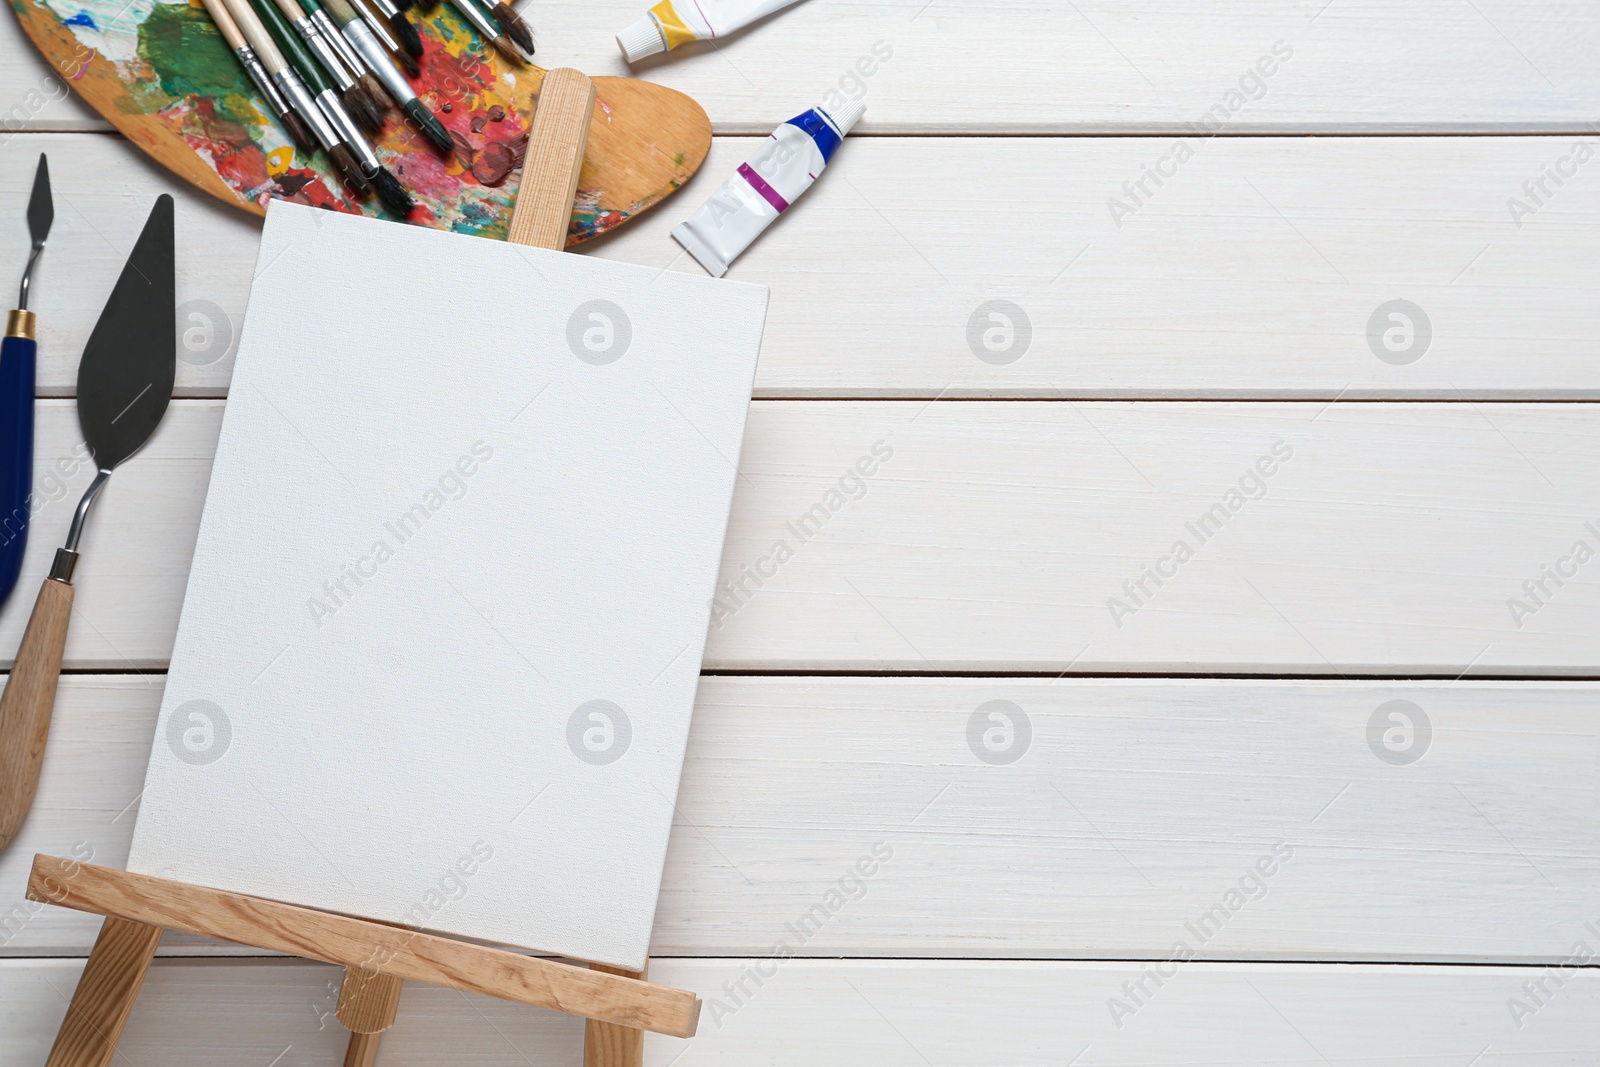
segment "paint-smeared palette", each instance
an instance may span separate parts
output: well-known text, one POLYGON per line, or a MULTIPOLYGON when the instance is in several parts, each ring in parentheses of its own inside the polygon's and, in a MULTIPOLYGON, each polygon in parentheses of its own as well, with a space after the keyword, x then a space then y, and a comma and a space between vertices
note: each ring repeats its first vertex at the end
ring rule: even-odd
MULTIPOLYGON (((277 124, 197 0, 11 0, 25 31, 72 88, 139 147, 176 174, 214 196, 259 215, 272 198, 372 215, 385 214, 377 200, 353 200, 333 175, 324 154, 306 159, 277 124)), ((396 113, 377 145, 380 156, 419 202, 410 220, 421 225, 496 238, 506 235, 521 156, 545 71, 513 64, 496 54, 447 3, 419 22, 425 51, 414 87, 450 130, 458 151, 446 159, 396 113)), ((597 101, 568 240, 571 245, 607 231, 659 202, 694 174, 710 149, 710 122, 694 99, 665 87, 632 79, 596 77, 597 101)))

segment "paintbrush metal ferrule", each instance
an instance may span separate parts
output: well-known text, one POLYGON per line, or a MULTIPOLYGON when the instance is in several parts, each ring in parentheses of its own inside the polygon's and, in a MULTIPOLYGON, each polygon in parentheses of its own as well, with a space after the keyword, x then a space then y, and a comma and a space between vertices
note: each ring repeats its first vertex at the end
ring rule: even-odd
POLYGON ((291 68, 286 66, 271 77, 293 109, 306 123, 324 149, 330 149, 343 142, 300 78, 291 68))
POLYGON ((363 0, 350 0, 351 4, 356 10, 361 19, 373 32, 376 37, 391 51, 399 51, 399 45, 389 28, 378 14, 363 0))
POLYGON ((270 109, 281 118, 289 109, 289 104, 280 91, 272 82, 264 67, 252 48, 247 44, 236 49, 235 54, 251 79, 267 101, 270 109))
POLYGON ((319 8, 310 12, 307 16, 317 28, 322 38, 330 44, 357 81, 368 71, 367 65, 357 53, 352 49, 325 10, 319 8))
POLYGON ((454 141, 441 122, 417 95, 365 24, 356 19, 344 25, 343 31, 349 42, 368 62, 372 71, 408 117, 417 124, 433 144, 443 152, 452 153, 455 149, 454 141))
POLYGON ((365 22, 357 20, 345 24, 342 32, 347 43, 365 62, 398 104, 404 105, 408 100, 417 97, 415 92, 365 22))
POLYGON ((485 42, 492 44, 499 38, 503 36, 498 26, 494 25, 489 16, 469 0, 452 0, 453 4, 457 9, 475 29, 485 42))
POLYGON ((338 137, 354 154, 364 170, 369 172, 381 165, 374 148, 362 132, 337 95, 331 89, 322 91, 315 97, 330 125, 338 132, 338 137))
POLYGON ((292 23, 293 28, 331 79, 336 89, 341 92, 350 89, 355 83, 355 79, 346 68, 331 43, 324 39, 319 29, 308 16, 303 16, 292 23))

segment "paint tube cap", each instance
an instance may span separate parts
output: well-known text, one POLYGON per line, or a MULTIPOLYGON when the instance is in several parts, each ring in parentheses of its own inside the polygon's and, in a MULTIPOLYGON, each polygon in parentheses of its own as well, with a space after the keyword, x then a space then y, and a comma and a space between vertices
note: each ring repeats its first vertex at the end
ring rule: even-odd
POLYGON ((616 40, 626 59, 630 64, 647 57, 667 50, 666 41, 657 23, 650 15, 646 14, 617 34, 616 40))
POLYGON ((843 102, 836 105, 823 105, 822 108, 837 127, 841 135, 848 134, 857 121, 864 115, 865 101, 863 96, 843 94, 843 102))

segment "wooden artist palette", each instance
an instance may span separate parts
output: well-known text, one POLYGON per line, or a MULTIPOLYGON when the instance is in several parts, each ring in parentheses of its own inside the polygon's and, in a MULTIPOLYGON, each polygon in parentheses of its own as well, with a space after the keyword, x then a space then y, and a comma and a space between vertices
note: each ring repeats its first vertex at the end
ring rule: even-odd
MULTIPOLYGON (((69 85, 133 142, 170 171, 226 202, 260 215, 271 198, 370 215, 385 215, 377 200, 355 201, 340 187, 322 153, 308 160, 268 116, 246 75, 199 3, 105 0, 12 0, 24 30, 69 85)), ((418 201, 412 223, 488 237, 504 238, 515 191, 516 175, 545 70, 514 65, 488 47, 450 5, 442 3, 419 23, 426 52, 413 86, 444 123, 459 146, 456 158, 447 159, 401 121, 398 110, 377 142, 379 155, 418 201)), ((660 202, 696 172, 709 150, 712 129, 703 110, 688 96, 660 85, 626 78, 594 78, 598 96, 568 236, 571 245, 605 232, 660 202)))

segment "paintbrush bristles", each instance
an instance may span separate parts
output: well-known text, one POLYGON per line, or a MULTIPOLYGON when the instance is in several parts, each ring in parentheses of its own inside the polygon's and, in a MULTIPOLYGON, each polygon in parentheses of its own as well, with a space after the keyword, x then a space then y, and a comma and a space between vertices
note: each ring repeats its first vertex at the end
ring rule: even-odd
POLYGON ((386 109, 393 99, 392 95, 379 79, 370 71, 364 71, 359 79, 359 83, 366 91, 374 103, 381 109, 386 109))
POLYGON ((506 0, 500 0, 492 9, 494 15, 506 35, 510 37, 526 58, 535 54, 535 42, 531 28, 506 0))
POLYGON ((418 125, 433 144, 443 152, 453 154, 455 147, 453 139, 439 120, 419 98, 413 98, 402 105, 403 110, 418 125))
POLYGON ((422 57, 423 49, 420 37, 416 28, 401 12, 390 17, 388 21, 398 41, 403 52, 413 57, 422 57))
POLYGON ((418 78, 421 73, 420 65, 415 57, 401 49, 394 54, 395 59, 407 75, 412 78, 418 78))
POLYGON ((370 177, 380 200, 394 212, 402 216, 408 216, 415 206, 415 202, 388 169, 380 165, 370 177))
POLYGON ((518 50, 516 46, 509 36, 503 34, 492 39, 492 45, 505 56, 509 59, 519 64, 526 63, 525 57, 518 50))
POLYGON ((362 172, 356 157, 348 145, 336 144, 326 150, 331 159, 349 187, 361 196, 369 194, 373 188, 362 172))
POLYGON ((342 100, 351 116, 362 128, 372 133, 380 132, 384 125, 383 108, 371 94, 370 90, 360 81, 343 91, 342 100))
POLYGON ((301 117, 291 108, 277 116, 293 142, 308 156, 315 152, 317 144, 312 132, 301 117))

